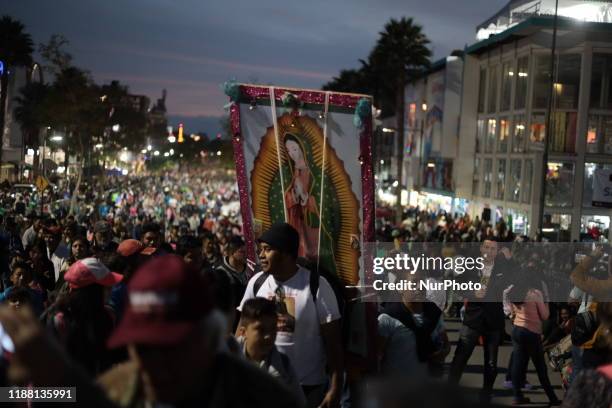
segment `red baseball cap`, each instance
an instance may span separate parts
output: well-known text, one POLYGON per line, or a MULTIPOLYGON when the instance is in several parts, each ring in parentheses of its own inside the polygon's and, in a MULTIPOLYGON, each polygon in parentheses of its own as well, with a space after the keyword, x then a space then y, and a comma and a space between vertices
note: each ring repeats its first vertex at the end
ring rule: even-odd
POLYGON ((128 304, 121 322, 108 341, 108 346, 112 348, 132 344, 169 345, 178 343, 191 333, 194 328, 210 311, 212 307, 208 293, 209 288, 204 279, 198 271, 186 264, 182 257, 175 255, 169 254, 153 258, 138 269, 128 284, 128 304))
POLYGON ((116 252, 125 257, 128 257, 137 253, 141 252, 145 247, 143 243, 137 240, 133 239, 126 239, 120 243, 118 247, 116 252))
POLYGON ((69 283, 70 288, 76 289, 91 285, 92 284, 98 284, 104 286, 112 286, 119 282, 123 279, 123 275, 111 271, 99 260, 96 258, 90 257, 78 261, 71 265, 64 275, 64 280, 69 283))
POLYGON ((62 228, 58 226, 51 226, 49 227, 45 227, 43 228, 44 232, 53 235, 61 235, 62 231, 62 228))

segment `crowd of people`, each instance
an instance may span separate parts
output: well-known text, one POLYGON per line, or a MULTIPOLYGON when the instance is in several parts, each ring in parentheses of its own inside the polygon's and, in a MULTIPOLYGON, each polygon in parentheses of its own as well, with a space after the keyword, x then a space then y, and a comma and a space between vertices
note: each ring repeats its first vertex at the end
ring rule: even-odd
MULTIPOLYGON (((482 283, 486 289, 480 292, 434 291, 423 293, 408 290, 401 298, 402 307, 395 302, 383 306, 383 313, 379 315, 379 336, 398 327, 404 336, 400 342, 392 337, 388 341, 393 348, 387 357, 395 372, 406 372, 419 362, 431 365, 439 361, 440 353, 449 354, 450 365, 448 376, 450 384, 458 384, 477 345, 482 345, 484 361, 483 368, 483 386, 480 392, 480 400, 488 404, 494 395, 494 385, 498 372, 498 350, 505 340, 512 343, 512 352, 506 368, 505 388, 512 389, 514 405, 530 403, 522 392, 535 386, 526 382, 527 362, 532 361, 542 388, 552 405, 560 405, 562 394, 566 394, 564 406, 609 406, 612 401, 610 330, 610 302, 612 298, 612 260, 608 244, 554 243, 534 242, 525 236, 515 236, 502 220, 494 225, 487 221, 465 215, 436 214, 410 209, 401 225, 383 224, 378 227, 378 242, 395 242, 391 255, 419 247, 425 253, 436 253, 440 256, 484 256, 484 268, 471 276, 467 273, 460 276, 453 270, 438 270, 426 275, 426 279, 454 278, 463 281, 470 280, 482 283), (461 324, 456 348, 452 357, 445 343, 447 336, 439 334, 446 318, 458 318, 461 324), (562 377, 563 392, 554 391, 549 378, 546 361, 562 377), (596 384, 600 392, 591 392, 591 383, 596 384), (427 350, 429 358, 423 358, 421 350, 427 350), (424 242, 436 244, 420 245, 424 242)), ((419 278, 418 271, 416 275, 394 276, 394 280, 419 278)))
MULTIPOLYGON (((4 194, 0 250, 0 309, 1 337, 0 378, 1 385, 52 386, 76 386, 78 403, 88 407, 193 407, 284 406, 331 407, 368 406, 368 400, 377 395, 375 406, 404 406, 406 386, 430 379, 453 394, 478 344, 484 351, 483 384, 478 402, 466 402, 464 394, 445 402, 446 406, 491 406, 498 369, 498 350, 505 340, 513 343, 504 386, 513 391, 514 404, 529 403, 523 392, 533 386, 525 380, 530 359, 551 405, 609 407, 612 402, 612 309, 608 301, 612 296, 612 258, 599 246, 578 261, 553 247, 542 251, 526 250, 515 243, 528 241, 528 237, 517 237, 501 222, 495 225, 483 220, 411 210, 399 227, 382 222, 377 230, 377 241, 395 243, 398 251, 407 243, 471 244, 485 259, 484 269, 473 278, 486 283, 486 290, 472 293, 405 291, 397 300, 376 305, 376 333, 370 333, 367 354, 375 357, 356 373, 346 347, 346 322, 358 317, 348 313, 357 301, 312 260, 298 258, 300 236, 289 224, 274 224, 257 239, 258 264, 247 261, 233 176, 221 170, 176 172, 113 180, 110 185, 85 191, 77 210, 39 212, 36 207, 17 205, 25 199, 4 194), (551 301, 552 286, 532 283, 557 281, 556 276, 565 276, 572 285, 564 302, 551 301), (447 319, 457 319, 461 326, 454 353, 446 327, 447 319), (547 363, 562 375, 566 390, 552 389, 547 363), (599 259, 608 259, 608 275, 592 276, 591 268, 599 259), (365 379, 388 379, 387 385, 364 389, 358 384, 365 379), (388 387, 400 377, 406 380, 391 398, 388 387), (541 279, 516 278, 541 274, 541 279)), ((424 382, 418 400, 433 405, 437 393, 424 382)))

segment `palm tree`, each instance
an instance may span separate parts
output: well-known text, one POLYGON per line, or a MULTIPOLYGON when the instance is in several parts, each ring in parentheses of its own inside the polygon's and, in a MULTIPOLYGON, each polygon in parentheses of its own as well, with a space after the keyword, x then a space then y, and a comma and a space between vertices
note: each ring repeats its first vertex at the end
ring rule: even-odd
MULTIPOLYGON (((20 93, 15 99, 17 105, 14 109, 14 114, 15 118, 20 125, 24 138, 24 144, 36 150, 39 146, 39 138, 41 129, 48 125, 49 121, 47 116, 45 107, 46 99, 49 94, 49 86, 39 82, 31 82, 20 89, 20 93)), ((34 173, 37 174, 39 155, 35 155, 34 160, 34 173)))
POLYGON ((62 70, 58 73, 52 86, 46 107, 51 125, 55 128, 64 129, 66 135, 64 142, 66 177, 68 177, 68 159, 71 154, 75 154, 81 165, 77 168, 78 173, 76 185, 72 195, 70 214, 74 210, 76 202, 77 192, 81 184, 84 168, 89 161, 85 154, 91 150, 92 136, 100 137, 107 122, 108 110, 101 101, 102 94, 99 86, 94 83, 88 72, 72 66, 62 70))
POLYGON ((24 25, 8 16, 3 16, 0 20, 0 57, 4 65, 4 69, 0 78, 0 168, 2 161, 2 152, 8 91, 9 75, 11 70, 20 66, 30 66, 32 62, 33 43, 30 35, 26 33, 24 25))
POLYGON ((363 71, 359 69, 348 69, 346 70, 341 70, 338 76, 333 78, 331 81, 323 85, 322 89, 324 90, 340 92, 363 93, 371 93, 370 83, 366 81, 363 71))
POLYGON ((403 169, 404 141, 404 116, 405 106, 404 93, 406 85, 416 79, 419 74, 423 73, 430 63, 431 52, 427 46, 430 42, 423 32, 421 26, 414 23, 413 19, 404 17, 399 20, 391 19, 386 25, 368 59, 369 68, 375 73, 378 79, 382 79, 383 93, 393 94, 395 98, 395 105, 397 146, 397 177, 398 183, 397 190, 396 221, 400 223, 402 218, 401 195, 401 185, 403 169))

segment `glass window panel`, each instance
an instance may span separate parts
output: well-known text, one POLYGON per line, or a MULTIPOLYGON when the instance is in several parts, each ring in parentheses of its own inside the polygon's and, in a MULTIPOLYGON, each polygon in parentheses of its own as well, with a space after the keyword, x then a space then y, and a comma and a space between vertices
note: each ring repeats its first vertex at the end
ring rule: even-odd
POLYGON ((581 217, 581 228, 580 241, 585 241, 589 242, 594 241, 600 241, 607 242, 608 232, 610 225, 610 217, 605 215, 586 215, 581 217))
POLYGON ((532 117, 530 129, 530 143, 543 146, 543 142, 545 137, 545 114, 533 114, 532 117))
POLYGON ((503 153, 507 152, 509 137, 510 137, 510 124, 507 118, 500 118, 500 128, 498 141, 497 148, 497 152, 503 153))
POLYGON ((535 60, 534 83, 532 109, 547 109, 547 104, 548 96, 550 92, 550 55, 538 55, 535 60))
POLYGON ((543 234, 543 237, 553 242, 569 242, 571 239, 570 229, 571 225, 571 214, 553 214, 544 212, 544 221, 543 225, 545 230, 543 234))
POLYGON ((548 206, 557 206, 561 207, 566 206, 572 206, 574 174, 574 164, 570 162, 549 162, 546 177, 546 187, 545 204, 548 206))
POLYGON ((529 159, 525 160, 524 185, 524 189, 522 201, 524 203, 531 203, 531 193, 533 182, 533 160, 529 159))
POLYGON ((514 117, 514 121, 512 143, 512 152, 525 152, 526 134, 526 126, 525 115, 519 115, 514 117))
MULTIPOLYGON (((606 75, 605 70, 607 63, 607 54, 593 54, 592 67, 591 88, 590 93, 590 108, 602 108, 602 89, 605 79, 604 79, 606 75)), ((607 75, 609 80, 609 75, 607 75)))
POLYGON ((501 106, 500 111, 506 111, 510 110, 511 106, 511 100, 512 80, 515 75, 513 64, 509 63, 503 63, 502 81, 502 85, 501 106))
POLYGON ((491 193, 492 177, 492 159, 485 159, 484 162, 484 173, 483 178, 484 184, 484 188, 482 196, 485 197, 490 197, 491 193))
POLYGON ((478 195, 479 191, 480 179, 480 160, 479 158, 475 158, 474 165, 473 181, 472 188, 472 193, 474 196, 478 195))
POLYGON ((479 119, 477 122, 477 130, 476 145, 475 149, 476 153, 480 153, 482 150, 483 146, 483 142, 485 138, 486 128, 486 121, 483 119, 479 119))
POLYGON ((584 163, 584 185, 582 191, 582 205, 585 207, 593 207, 593 181, 595 173, 595 170, 601 169, 606 170, 612 170, 612 164, 592 163, 584 163))
MULTIPOLYGON (((556 108, 572 110, 577 109, 578 102, 581 62, 581 54, 563 54, 557 56, 555 79, 553 87, 553 100, 556 108)), ((550 55, 541 55, 536 57, 534 92, 533 97, 533 109, 546 109, 547 105, 548 97, 550 93, 550 55)))
POLYGON ((555 107, 559 109, 568 109, 570 110, 578 108, 578 101, 580 80, 581 58, 581 54, 562 54, 558 56, 556 75, 556 80, 554 84, 554 94, 555 107))
POLYGON ((506 163, 506 159, 499 159, 497 168, 496 187, 496 199, 500 200, 504 200, 505 192, 505 187, 506 163))
POLYGON ((507 212, 509 217, 508 224, 512 227, 512 231, 517 235, 528 235, 529 229, 529 219, 527 213, 509 208, 507 212))
POLYGON ((552 131, 550 136, 551 138, 549 146, 552 152, 561 153, 573 153, 575 152, 577 129, 577 112, 561 112, 555 111, 552 116, 552 131))
POLYGON ((522 164, 521 160, 516 159, 512 159, 510 162, 509 183, 508 198, 509 201, 518 202, 520 197, 521 177, 521 168, 522 164))
POLYGON ((488 92, 488 113, 495 113, 497 110, 497 89, 499 73, 499 66, 496 66, 490 69, 489 83, 488 92))
POLYGON ((612 154, 612 115, 589 115, 587 133, 586 150, 588 153, 607 154, 612 154))
POLYGON ((484 113, 485 109, 486 83, 486 70, 485 68, 481 68, 480 72, 479 81, 479 89, 478 108, 478 112, 480 113, 484 113))
POLYGON ((529 61, 528 57, 523 57, 518 59, 516 78, 515 105, 514 106, 516 110, 525 109, 527 96, 528 82, 529 77, 528 75, 529 65, 528 67, 529 61))
POLYGON ((496 135, 497 121, 494 119, 488 119, 487 124, 487 131, 485 143, 485 153, 492 153, 494 147, 496 135))

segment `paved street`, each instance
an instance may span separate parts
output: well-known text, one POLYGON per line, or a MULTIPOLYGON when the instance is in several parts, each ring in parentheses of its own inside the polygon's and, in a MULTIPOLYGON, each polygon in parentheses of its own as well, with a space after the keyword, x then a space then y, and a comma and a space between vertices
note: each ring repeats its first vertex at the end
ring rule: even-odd
MULTIPOLYGON (((498 376, 495 383, 495 394, 492 402, 498 404, 511 406, 512 402, 512 391, 503 388, 503 384, 507 370, 509 358, 512 350, 511 342, 507 341, 500 347, 498 361, 498 376)), ((477 389, 481 388, 483 379, 482 371, 483 363, 483 352, 482 347, 477 347, 471 357, 461 380, 461 385, 477 389)), ((545 394, 539 384, 533 365, 530 363, 528 370, 527 379, 529 383, 536 386, 534 390, 530 391, 525 391, 525 396, 531 399, 531 403, 528 407, 545 406, 549 405, 545 394)), ((447 358, 448 365, 453 357, 460 327, 460 321, 447 319, 446 324, 450 340, 453 346, 451 352, 447 358)), ((549 369, 549 377, 558 397, 562 399, 563 393, 560 374, 549 369)), ((508 323, 506 330, 510 334, 510 328, 508 323)))

